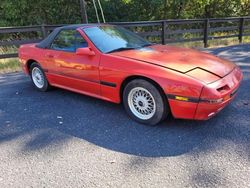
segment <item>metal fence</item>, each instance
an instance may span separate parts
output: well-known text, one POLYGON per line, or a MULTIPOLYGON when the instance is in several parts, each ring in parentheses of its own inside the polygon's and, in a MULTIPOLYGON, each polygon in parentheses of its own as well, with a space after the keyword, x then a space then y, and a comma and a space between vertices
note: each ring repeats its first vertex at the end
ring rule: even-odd
MULTIPOLYGON (((189 19, 169 20, 149 21, 127 22, 113 22, 109 24, 119 25, 128 28, 133 31, 137 33, 141 36, 153 42, 164 44, 173 43, 186 42, 190 42, 199 41, 204 43, 204 47, 208 47, 209 41, 212 40, 228 38, 238 38, 240 44, 245 36, 250 36, 250 17, 234 17, 232 18, 222 18, 200 19, 189 19)), ((2 51, 0 55, 0 59, 7 58, 17 57, 16 48, 23 44, 32 43, 36 43, 40 41, 44 38, 54 29, 63 25, 35 25, 37 26, 11 27, 0 28, 0 48, 3 52, 2 51), (11 51, 10 48, 14 49, 12 53, 8 53, 11 51), (9 52, 4 54, 4 51, 9 52)))

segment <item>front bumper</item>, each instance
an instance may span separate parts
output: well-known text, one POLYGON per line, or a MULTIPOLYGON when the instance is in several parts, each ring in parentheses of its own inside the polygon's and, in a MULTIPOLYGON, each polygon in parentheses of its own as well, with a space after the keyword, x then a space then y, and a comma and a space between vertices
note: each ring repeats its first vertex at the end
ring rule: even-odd
POLYGON ((194 118, 194 119, 199 120, 206 120, 212 117, 219 112, 225 107, 234 99, 236 95, 243 77, 242 73, 238 67, 236 67, 232 72, 223 78, 213 83, 206 86, 203 90, 201 96, 200 102, 198 103, 196 112, 194 118), (222 101, 218 103, 214 103, 212 104, 205 102, 201 101, 203 97, 207 98, 222 99, 222 101), (218 89, 222 87, 227 85, 227 90, 226 90, 219 92, 218 89))
POLYGON ((224 108, 235 98, 236 94, 236 93, 233 95, 228 99, 220 103, 216 104, 212 104, 202 103, 203 102, 198 103, 197 108, 194 119, 197 120, 206 120, 212 117, 222 110, 224 108))
POLYGON ((233 71, 221 79, 217 81, 207 85, 202 89, 200 98, 195 98, 183 97, 188 99, 187 101, 183 101, 177 100, 179 98, 174 95, 168 95, 168 99, 172 114, 176 118, 187 119, 202 120, 206 120, 214 116, 230 103, 235 97, 239 88, 241 81, 243 77, 242 73, 237 66, 233 71), (220 90, 220 88, 225 88, 227 89, 220 90), (217 102, 210 102, 212 101, 219 101, 217 102))

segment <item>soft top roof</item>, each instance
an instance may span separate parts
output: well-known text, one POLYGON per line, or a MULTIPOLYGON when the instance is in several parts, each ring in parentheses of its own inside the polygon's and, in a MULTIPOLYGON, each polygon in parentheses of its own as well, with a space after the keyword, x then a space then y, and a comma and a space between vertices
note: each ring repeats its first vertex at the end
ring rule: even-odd
POLYGON ((54 39, 61 30, 74 29, 82 28, 90 26, 94 26, 107 25, 105 24, 76 24, 74 25, 68 25, 60 27, 57 28, 53 30, 54 31, 50 33, 46 38, 36 45, 36 47, 41 48, 48 48, 51 44, 54 39))

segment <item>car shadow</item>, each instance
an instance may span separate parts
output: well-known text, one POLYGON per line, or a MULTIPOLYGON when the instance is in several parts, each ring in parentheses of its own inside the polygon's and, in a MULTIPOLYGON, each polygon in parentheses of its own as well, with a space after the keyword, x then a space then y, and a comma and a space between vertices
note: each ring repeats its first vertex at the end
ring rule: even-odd
MULTIPOLYGON (((101 147, 114 151, 137 156, 152 157, 159 157, 176 156, 191 152, 197 152, 209 150, 218 145, 221 140, 230 140, 247 147, 246 143, 249 138, 249 128, 247 125, 249 120, 249 106, 244 105, 242 99, 236 97, 236 101, 225 109, 215 117, 207 121, 198 121, 178 120, 170 117, 159 125, 154 127, 147 126, 139 124, 128 118, 122 106, 60 89, 55 89, 49 92, 44 93, 34 90, 28 79, 17 81, 16 79, 12 84, 5 85, 5 91, 1 92, 0 99, 4 99, 3 94, 12 98, 9 100, 1 100, 0 105, 0 118, 2 121, 0 128, 0 143, 19 138, 23 136, 31 138, 26 143, 23 149, 26 152, 40 150, 52 145, 58 148, 72 138, 78 138, 101 147)), ((245 96, 244 90, 239 90, 240 95, 245 96)))
MULTIPOLYGON (((248 122, 241 122, 236 120, 231 117, 231 114, 238 118, 246 118, 245 120, 249 119, 245 113, 239 114, 237 107, 239 105, 245 107, 243 103, 237 104, 237 106, 232 105, 228 107, 215 117, 207 121, 192 121, 175 119, 171 116, 166 120, 157 126, 152 127, 139 124, 128 118, 122 106, 117 105, 101 101, 94 101, 88 97, 71 94, 74 99, 80 100, 77 103, 82 110, 80 115, 76 115, 77 111, 71 109, 70 111, 63 114, 64 122, 61 126, 57 127, 57 130, 64 133, 87 141, 98 146, 115 151, 138 156, 153 157, 161 157, 181 155, 190 152, 200 150, 204 151, 212 148, 222 139, 226 139, 233 140, 238 143, 242 144, 249 135, 245 134, 249 129, 244 125, 248 122), (67 117, 67 113, 72 114, 67 117), (237 133, 235 136, 235 130, 237 133)), ((66 91, 60 91, 64 93, 66 91)))

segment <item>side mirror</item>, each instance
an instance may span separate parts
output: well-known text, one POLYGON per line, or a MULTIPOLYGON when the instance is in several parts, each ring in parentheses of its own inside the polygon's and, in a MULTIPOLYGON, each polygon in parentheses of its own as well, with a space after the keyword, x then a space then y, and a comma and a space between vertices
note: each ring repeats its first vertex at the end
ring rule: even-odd
POLYGON ((79 48, 76 50, 76 54, 79 55, 83 55, 94 56, 95 54, 95 53, 91 48, 87 47, 85 48, 79 48))

